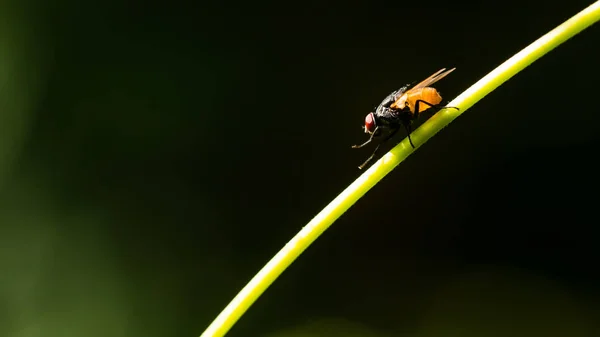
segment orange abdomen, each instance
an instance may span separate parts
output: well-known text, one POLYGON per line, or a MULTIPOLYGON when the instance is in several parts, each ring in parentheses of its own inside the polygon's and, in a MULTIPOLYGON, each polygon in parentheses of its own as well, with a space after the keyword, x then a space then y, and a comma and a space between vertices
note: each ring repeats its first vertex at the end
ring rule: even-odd
MULTIPOLYGON (((410 92, 407 96, 407 104, 412 112, 414 113, 415 105, 417 100, 422 100, 433 105, 437 105, 442 101, 442 97, 436 89, 431 87, 425 87, 414 92, 410 92)), ((420 102, 419 107, 419 113, 420 113, 432 107, 428 105, 420 102)))

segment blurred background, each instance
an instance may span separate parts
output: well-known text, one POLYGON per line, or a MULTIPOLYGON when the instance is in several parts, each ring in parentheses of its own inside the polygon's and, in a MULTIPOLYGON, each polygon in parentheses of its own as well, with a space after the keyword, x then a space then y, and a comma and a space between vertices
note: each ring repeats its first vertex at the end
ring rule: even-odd
MULTIPOLYGON (((445 1, 409 2, 258 2, 196 3, 124 1, 4 1, 0 3, 0 335, 10 337, 104 336, 197 337, 258 270, 321 209, 362 173, 357 167, 373 149, 352 150, 350 146, 364 141, 363 117, 391 91, 445 67, 458 69, 436 86, 449 101, 515 53, 590 4, 592 0, 555 2, 523 1, 465 3, 445 1)), ((418 150, 356 204, 292 265, 233 328, 227 336, 566 336, 600 336, 600 288, 596 268, 600 256, 598 208, 600 125, 597 78, 600 74, 600 25, 594 26, 559 47, 493 92, 418 150)), ((402 131, 386 150, 406 136, 402 131)))

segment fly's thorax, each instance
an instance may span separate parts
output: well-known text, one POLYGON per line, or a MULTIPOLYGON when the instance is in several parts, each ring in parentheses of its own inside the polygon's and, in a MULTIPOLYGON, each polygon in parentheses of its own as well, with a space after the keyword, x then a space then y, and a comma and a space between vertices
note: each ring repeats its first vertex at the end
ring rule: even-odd
MULTIPOLYGON (((400 122, 399 115, 395 114, 397 113, 394 113, 383 116, 376 116, 377 122, 377 126, 381 129, 386 129, 392 126, 397 126, 400 122)), ((398 110, 391 110, 394 112, 398 112, 398 110)))

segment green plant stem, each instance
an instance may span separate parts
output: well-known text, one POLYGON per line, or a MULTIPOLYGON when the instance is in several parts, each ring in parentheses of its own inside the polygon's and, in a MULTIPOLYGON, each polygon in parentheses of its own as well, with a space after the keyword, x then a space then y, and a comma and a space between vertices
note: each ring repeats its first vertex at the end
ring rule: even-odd
MULTIPOLYGON (((374 164, 319 213, 269 261, 239 293, 210 325, 200 337, 220 337, 225 335, 235 323, 258 298, 293 261, 336 220, 379 181, 414 151, 406 138, 374 164)), ((412 133, 413 142, 419 147, 452 121, 492 91, 532 63, 567 40, 600 20, 600 0, 599 0, 537 40, 502 64, 454 99, 448 106, 459 107, 460 111, 445 109, 440 111, 412 133)))

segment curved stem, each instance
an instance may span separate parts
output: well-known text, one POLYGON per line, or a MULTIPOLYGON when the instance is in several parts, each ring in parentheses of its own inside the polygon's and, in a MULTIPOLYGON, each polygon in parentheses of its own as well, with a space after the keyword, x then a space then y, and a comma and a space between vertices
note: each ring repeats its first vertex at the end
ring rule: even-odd
MULTIPOLYGON (((210 325, 200 337, 223 337, 237 321, 256 300, 295 259, 307 248, 336 220, 379 181, 414 151, 407 139, 405 139, 375 163, 319 213, 271 259, 239 293, 210 325)), ((448 106, 459 107, 459 111, 452 109, 443 109, 412 133, 412 137, 418 147, 488 94, 535 61, 567 40, 600 20, 600 0, 599 0, 537 40, 502 64, 454 99, 448 106)))

